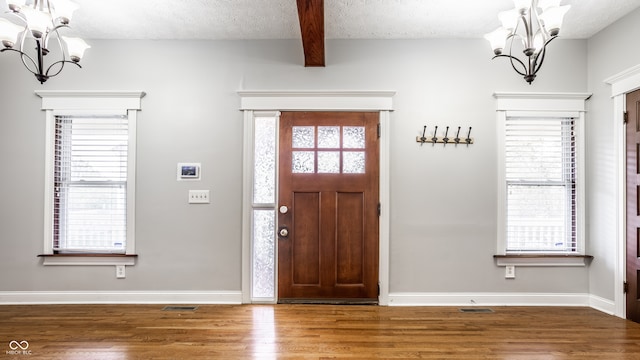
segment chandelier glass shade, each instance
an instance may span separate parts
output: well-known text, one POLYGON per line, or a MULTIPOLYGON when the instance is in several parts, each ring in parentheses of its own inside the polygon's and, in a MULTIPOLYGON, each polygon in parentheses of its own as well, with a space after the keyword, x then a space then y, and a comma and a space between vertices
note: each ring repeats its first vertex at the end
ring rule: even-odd
POLYGON ((70 0, 6 0, 8 10, 5 17, 0 17, 0 40, 2 44, 1 52, 9 51, 18 53, 23 64, 28 70, 36 76, 37 80, 43 83, 51 77, 58 75, 68 63, 81 67, 79 63, 86 49, 91 48, 83 39, 61 36, 58 31, 63 28, 68 28, 73 13, 79 6, 70 0), (56 59, 49 63, 44 62, 50 51, 51 44, 57 48, 56 59))
POLYGON ((484 35, 490 43, 495 55, 493 59, 500 57, 508 58, 514 70, 523 77, 530 85, 535 78, 543 63, 547 45, 559 35, 565 13, 570 9, 570 5, 560 6, 561 0, 514 0, 515 8, 511 10, 499 13, 498 17, 503 25, 491 33, 484 35), (520 50, 524 56, 521 60, 518 56, 520 50))

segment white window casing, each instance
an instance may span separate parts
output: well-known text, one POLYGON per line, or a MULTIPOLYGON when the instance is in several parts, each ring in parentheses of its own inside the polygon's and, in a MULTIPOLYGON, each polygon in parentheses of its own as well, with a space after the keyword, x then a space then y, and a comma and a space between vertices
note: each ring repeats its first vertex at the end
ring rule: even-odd
MULTIPOLYGON (((584 266, 589 257, 585 255, 585 200, 584 137, 585 102, 591 95, 580 93, 508 93, 500 92, 494 94, 497 106, 498 172, 498 235, 496 259, 498 266, 512 265, 529 266, 584 266), (525 193, 530 190, 536 192, 554 191, 563 195, 566 186, 569 190, 566 205, 562 204, 566 217, 557 216, 555 221, 559 224, 543 224, 537 219, 524 216, 518 217, 508 213, 508 201, 511 200, 511 206, 527 204, 514 196, 519 190, 525 193), (573 232, 575 242, 557 241, 547 244, 528 238, 530 248, 512 239, 510 243, 507 238, 509 221, 513 224, 517 219, 523 225, 532 226, 537 231, 544 231, 550 233, 542 236, 557 239, 573 232), (547 160, 563 168, 558 168, 556 173, 545 175, 541 178, 529 176, 524 168, 519 168, 517 163, 531 155, 535 156, 540 169, 548 165, 547 160), (535 149, 527 149, 527 143, 533 140, 540 141, 563 142, 564 148, 555 147, 561 153, 554 159, 536 153, 535 149), (536 137, 523 140, 518 131, 538 131, 536 137), (524 153, 512 150, 525 143, 524 153), (571 200, 575 201, 575 212, 571 212, 571 200), (573 151, 576 158, 564 158, 573 151), (508 188, 513 192, 509 200, 508 188), (507 151, 507 138, 511 150, 507 151), (554 129, 551 133, 545 130, 554 129), (556 235, 553 231, 562 233, 556 235)), ((520 230, 530 228, 522 225, 520 230)), ((512 225, 512 236, 515 231, 512 225)))
MULTIPOLYGON (((46 114, 46 136, 44 238, 42 258, 44 265, 135 265, 135 202, 136 134, 137 113, 141 108, 141 98, 145 96, 145 92, 137 91, 39 91, 35 93, 42 98, 42 109, 46 114), (58 216, 58 222, 63 214, 54 215, 55 209, 64 209, 54 204, 54 197, 60 194, 60 188, 56 189, 56 184, 61 185, 61 177, 68 189, 77 189, 82 186, 106 189, 122 195, 120 210, 114 213, 120 217, 119 221, 126 220, 126 228, 119 226, 121 230, 126 231, 125 236, 120 236, 125 244, 105 248, 97 243, 83 245, 79 242, 66 244, 58 243, 54 244, 54 216, 58 216), (56 162, 56 122, 59 134, 62 126, 68 131, 74 126, 78 129, 99 119, 112 128, 116 126, 113 120, 119 118, 127 127, 126 135, 118 135, 119 146, 126 144, 126 160, 116 167, 118 172, 118 181, 114 178, 105 177, 93 182, 90 175, 78 173, 67 179, 70 174, 66 168, 70 163, 63 160, 56 162)), ((86 209, 78 209, 72 217, 83 220, 87 216, 86 209)), ((57 154, 73 154, 83 156, 82 152, 58 149, 57 154)), ((88 138, 75 138, 76 144, 88 138)), ((109 135, 101 130, 99 137, 109 135)), ((69 199, 73 205, 80 202, 69 199)), ((115 143, 108 147, 113 150, 115 143)))

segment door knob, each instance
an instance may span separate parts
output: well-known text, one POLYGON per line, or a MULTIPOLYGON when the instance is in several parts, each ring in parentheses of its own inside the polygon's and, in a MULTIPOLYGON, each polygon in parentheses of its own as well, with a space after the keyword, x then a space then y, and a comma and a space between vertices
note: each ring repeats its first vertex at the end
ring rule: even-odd
POLYGON ((289 233, 287 228, 281 228, 279 231, 279 235, 282 237, 287 237, 289 233))

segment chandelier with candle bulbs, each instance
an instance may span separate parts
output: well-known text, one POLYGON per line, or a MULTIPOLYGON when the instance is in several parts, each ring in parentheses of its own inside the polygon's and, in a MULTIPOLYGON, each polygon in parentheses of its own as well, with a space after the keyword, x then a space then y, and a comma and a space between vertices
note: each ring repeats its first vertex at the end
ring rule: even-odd
POLYGON ((73 64, 81 67, 79 63, 86 49, 91 48, 85 41, 79 38, 60 36, 59 30, 69 27, 69 23, 73 13, 79 6, 70 0, 5 0, 9 10, 5 13, 6 17, 0 17, 0 39, 3 47, 0 52, 10 51, 18 53, 24 66, 42 83, 61 72, 66 64, 73 64), (55 55, 50 55, 51 44, 56 47, 55 55), (47 55, 57 57, 48 63, 47 55))
POLYGON ((484 36, 490 43, 495 55, 493 59, 500 57, 508 58, 514 70, 523 77, 531 85, 544 60, 547 45, 558 36, 564 16, 569 9, 570 5, 560 6, 561 0, 514 0, 515 9, 498 13, 502 26, 493 32, 484 36), (520 50, 523 55, 522 60, 518 57, 520 50), (508 44, 508 52, 504 51, 508 44))

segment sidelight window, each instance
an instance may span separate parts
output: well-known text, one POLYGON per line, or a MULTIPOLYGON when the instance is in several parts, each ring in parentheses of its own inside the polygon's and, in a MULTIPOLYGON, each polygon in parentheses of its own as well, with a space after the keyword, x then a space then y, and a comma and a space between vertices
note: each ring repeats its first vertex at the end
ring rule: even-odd
POLYGON ((278 117, 277 113, 258 113, 253 119, 253 175, 252 226, 252 300, 258 302, 275 300, 275 224, 276 220, 275 213, 276 189, 276 144, 278 117))

